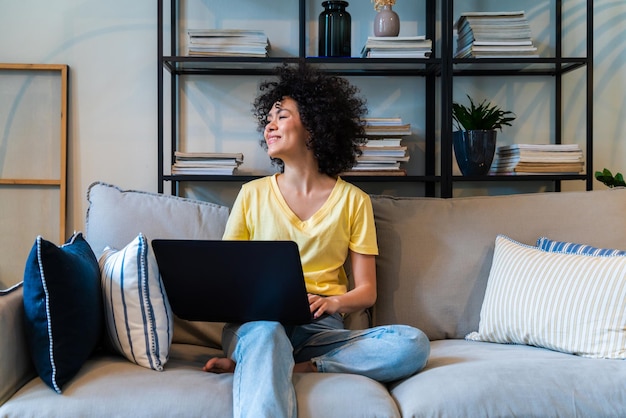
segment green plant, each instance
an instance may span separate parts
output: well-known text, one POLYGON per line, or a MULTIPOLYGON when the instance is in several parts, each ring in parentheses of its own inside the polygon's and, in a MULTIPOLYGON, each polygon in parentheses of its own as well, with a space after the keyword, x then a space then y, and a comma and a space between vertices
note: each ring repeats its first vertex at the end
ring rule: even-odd
POLYGON ((512 111, 504 111, 498 106, 484 100, 480 104, 476 105, 468 94, 470 104, 469 108, 463 105, 455 102, 452 106, 452 113, 454 121, 458 130, 491 130, 498 129, 502 130, 503 125, 511 126, 511 123, 516 117, 512 111))
POLYGON ((626 187, 626 183, 625 182, 622 174, 618 172, 614 177, 610 170, 604 167, 603 171, 595 171, 595 178, 610 188, 615 187, 626 187))

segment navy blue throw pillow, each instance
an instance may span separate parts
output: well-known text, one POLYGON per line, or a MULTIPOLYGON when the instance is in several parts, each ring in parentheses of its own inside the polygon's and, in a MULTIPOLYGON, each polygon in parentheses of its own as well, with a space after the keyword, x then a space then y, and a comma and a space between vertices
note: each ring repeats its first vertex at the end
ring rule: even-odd
POLYGON ((61 393, 63 385, 73 378, 99 343, 103 325, 103 313, 98 262, 90 246, 80 233, 75 233, 65 244, 60 247, 38 236, 29 254, 25 268, 23 298, 25 313, 25 331, 32 359, 40 378, 57 393, 61 393))

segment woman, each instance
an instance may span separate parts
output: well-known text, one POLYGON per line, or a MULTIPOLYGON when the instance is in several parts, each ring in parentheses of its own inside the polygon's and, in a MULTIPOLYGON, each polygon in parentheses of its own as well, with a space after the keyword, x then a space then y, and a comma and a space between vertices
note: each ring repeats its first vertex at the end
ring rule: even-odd
POLYGON ((356 96, 357 90, 344 79, 318 72, 302 63, 297 66, 284 65, 278 69, 278 80, 261 83, 261 93, 254 102, 255 114, 264 137, 262 144, 280 173, 244 184, 234 204, 224 234, 224 239, 247 240, 292 240, 298 244, 314 322, 308 325, 285 327, 278 323, 263 321, 227 325, 223 331, 224 358, 211 358, 204 367, 205 372, 234 372, 233 393, 235 417, 295 417, 297 413, 296 397, 291 378, 293 372, 335 372, 360 374, 382 382, 392 381, 414 374, 425 366, 430 350, 429 340, 422 331, 406 326, 385 326, 359 331, 343 329, 343 315, 373 306, 376 299, 376 280, 375 257, 378 252, 372 207, 368 195, 355 186, 343 181, 338 175, 353 166, 363 138, 361 119, 366 111, 365 102, 356 96), (350 290, 343 266, 349 255, 355 285, 350 290))

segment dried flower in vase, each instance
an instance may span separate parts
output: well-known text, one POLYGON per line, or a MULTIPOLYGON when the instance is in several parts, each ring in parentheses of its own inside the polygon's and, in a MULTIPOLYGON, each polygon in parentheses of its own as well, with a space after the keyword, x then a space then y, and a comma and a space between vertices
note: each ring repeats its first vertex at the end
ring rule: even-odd
POLYGON ((384 6, 391 6, 395 5, 396 0, 371 0, 374 4, 374 8, 376 11, 380 11, 384 6))

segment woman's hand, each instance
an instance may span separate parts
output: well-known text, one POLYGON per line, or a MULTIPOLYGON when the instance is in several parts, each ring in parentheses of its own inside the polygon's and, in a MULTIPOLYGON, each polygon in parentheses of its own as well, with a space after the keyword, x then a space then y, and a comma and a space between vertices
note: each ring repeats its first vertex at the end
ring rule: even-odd
POLYGON ((328 297, 323 297, 318 295, 312 294, 308 294, 308 299, 310 307, 311 312, 316 320, 324 314, 328 314, 330 315, 338 312, 340 308, 340 303, 337 297, 332 296, 328 297))
POLYGON ((375 303, 377 294, 376 291, 376 279, 375 256, 371 255, 367 255, 351 252, 352 267, 354 278, 354 288, 343 295, 325 297, 309 293, 308 297, 310 308, 314 318, 318 318, 324 314, 333 314, 338 312, 343 314, 353 312, 370 307, 375 303))

